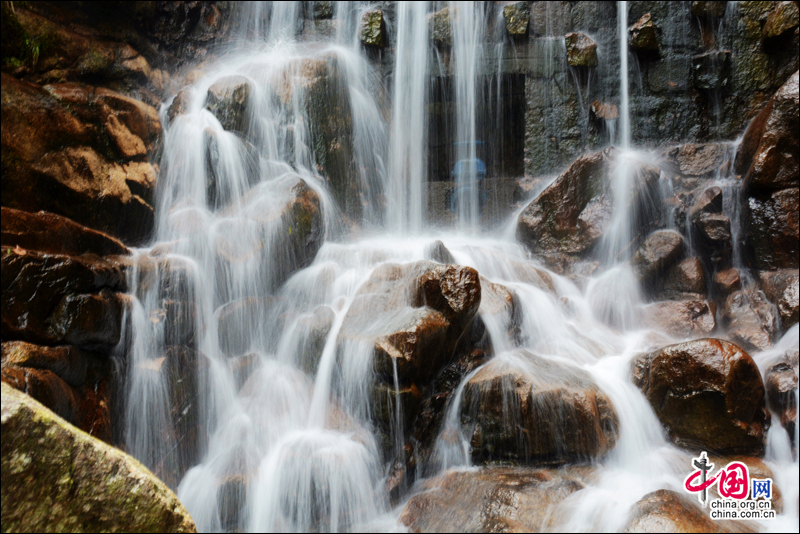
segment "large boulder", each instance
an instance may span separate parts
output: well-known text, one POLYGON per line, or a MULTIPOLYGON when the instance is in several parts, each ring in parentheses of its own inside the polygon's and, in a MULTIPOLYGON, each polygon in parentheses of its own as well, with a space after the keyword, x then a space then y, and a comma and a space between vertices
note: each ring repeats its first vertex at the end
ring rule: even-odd
POLYGON ((661 28, 654 23, 652 17, 651 13, 646 13, 632 26, 628 30, 628 43, 630 48, 636 53, 646 57, 659 55, 659 43, 661 28))
POLYGON ((509 460, 528 464, 547 463, 557 464, 575 461, 586 461, 602 456, 612 448, 617 440, 619 423, 617 414, 610 401, 585 371, 520 350, 512 355, 496 357, 474 375, 466 384, 463 391, 461 420, 468 433, 472 448, 472 456, 477 461, 509 460))
POLYGON ((644 532, 703 532, 712 533, 719 532, 718 524, 709 517, 698 505, 695 500, 685 494, 681 494, 670 490, 659 490, 647 494, 634 505, 630 512, 628 521, 622 531, 631 533, 644 532))
POLYGON ((530 18, 530 3, 526 1, 509 4, 503 7, 503 14, 509 35, 516 37, 523 36, 527 34, 530 18))
POLYGON ((423 490, 408 501, 398 521, 412 532, 533 532, 546 531, 559 519, 552 515, 554 507, 570 495, 586 486, 587 470, 580 468, 558 470, 519 468, 494 468, 460 471, 448 471, 424 483, 423 490))
POLYGON ((726 299, 723 319, 728 328, 728 333, 733 340, 747 349, 764 350, 772 346, 778 331, 778 325, 776 309, 766 298, 763 292, 756 290, 741 290, 733 293, 726 299))
POLYGON ((445 7, 427 16, 427 21, 430 37, 434 44, 439 47, 450 47, 453 43, 453 34, 450 7, 445 7))
POLYGON ((765 384, 770 408, 779 415, 782 426, 786 429, 791 440, 794 440, 797 417, 797 398, 796 394, 798 387, 798 350, 788 352, 776 363, 770 366, 766 373, 765 384))
POLYGON ((146 158, 155 147, 161 131, 157 111, 149 106, 113 91, 74 84, 56 84, 45 88, 17 80, 3 72, 2 77, 2 203, 6 206, 33 212, 43 209, 70 218, 79 223, 132 242, 142 242, 150 234, 154 220, 151 198, 155 188, 156 171, 146 158))
MULTIPOLYGON (((517 227, 517 237, 532 251, 539 254, 565 254, 584 257, 596 246, 610 226, 613 212, 615 208, 610 173, 612 165, 618 157, 618 152, 611 148, 581 156, 535 199, 525 208, 519 217, 517 227)), ((637 180, 629 208, 636 214, 641 214, 639 204, 647 194, 649 188, 658 180, 659 170, 639 163, 636 170, 637 180)))
POLYGON ((776 93, 747 129, 736 159, 735 166, 736 173, 744 175, 751 193, 765 193, 791 187, 797 187, 799 183, 798 162, 800 147, 800 99, 798 95, 799 73, 795 72, 776 93))
POLYGON ((759 369, 748 353, 733 343, 717 339, 700 339, 666 347, 637 357, 632 361, 632 379, 645 395, 674 443, 692 450, 705 450, 725 454, 744 454, 763 455, 767 431, 770 423, 770 417, 765 405, 765 393, 759 369))
POLYGON ((786 269, 777 271, 762 271, 758 273, 762 288, 768 299, 776 305, 781 318, 781 327, 786 330, 798 323, 799 310, 800 276, 798 269, 786 269))
POLYGON ((109 350, 118 344, 121 333, 124 300, 118 292, 126 290, 126 280, 119 265, 90 255, 76 257, 43 253, 16 248, 4 249, 2 257, 2 334, 4 339, 19 339, 47 345, 58 344, 69 344, 93 350, 109 350))
POLYGON ((658 230, 649 235, 642 243, 634 254, 631 260, 637 275, 644 281, 650 281, 658 275, 662 275, 666 268, 670 266, 682 253, 684 249, 684 240, 680 233, 673 230, 658 230))
POLYGON ((382 48, 385 44, 386 36, 386 29, 383 12, 379 9, 366 12, 362 16, 359 32, 359 39, 366 45, 382 48))
POLYGON ((134 458, 85 434, 60 418, 29 397, 2 383, 2 522, 4 531, 55 531, 70 532, 93 531, 126 532, 152 532, 157 531, 196 532, 194 522, 173 493, 134 458))
POLYGON ((102 233, 80 225, 65 217, 45 212, 31 213, 10 208, 2 207, 0 245, 7 247, 20 247, 55 254, 78 255, 90 253, 102 256, 129 254, 128 250, 119 240, 102 233))

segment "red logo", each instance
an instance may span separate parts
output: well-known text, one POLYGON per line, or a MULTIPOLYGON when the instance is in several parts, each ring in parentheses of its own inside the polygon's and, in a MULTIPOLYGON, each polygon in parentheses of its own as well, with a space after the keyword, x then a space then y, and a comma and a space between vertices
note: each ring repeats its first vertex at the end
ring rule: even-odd
POLYGON ((716 485, 719 493, 723 498, 737 499, 742 500, 748 498, 749 488, 749 474, 748 467, 742 462, 732 462, 709 478, 706 474, 713 469, 713 464, 709 463, 705 451, 700 457, 693 460, 693 465, 697 470, 686 477, 684 485, 687 492, 700 493, 699 500, 705 507, 707 500, 707 489, 716 485))

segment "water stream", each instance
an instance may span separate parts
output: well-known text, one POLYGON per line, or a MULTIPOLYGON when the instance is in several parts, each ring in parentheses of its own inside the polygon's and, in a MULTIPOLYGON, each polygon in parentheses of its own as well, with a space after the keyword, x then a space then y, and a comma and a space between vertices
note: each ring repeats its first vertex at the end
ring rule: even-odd
MULTIPOLYGON (((597 480, 559 505, 559 528, 571 531, 606 531, 622 529, 631 506, 648 492, 664 488, 680 491, 692 454, 672 446, 647 401, 630 380, 630 360, 637 354, 678 340, 639 323, 642 301, 629 267, 632 215, 627 207, 645 152, 635 151, 629 116, 627 68, 627 2, 618 2, 620 53, 619 158, 612 179, 616 205, 597 273, 580 285, 539 265, 505 228, 481 228, 477 176, 477 112, 483 101, 477 80, 486 45, 487 3, 450 2, 453 39, 452 55, 456 112, 456 161, 464 163, 459 178, 467 195, 458 205, 456 228, 434 228, 427 223, 427 126, 425 109, 434 57, 428 36, 428 2, 397 2, 392 86, 384 88, 355 36, 357 11, 350 2, 337 2, 334 16, 340 27, 334 42, 294 38, 300 14, 295 2, 275 2, 243 9, 239 44, 192 86, 188 111, 167 125, 158 194, 157 233, 152 246, 138 250, 131 282, 133 301, 126 337, 129 348, 126 447, 172 486, 202 531, 326 531, 394 529, 401 508, 393 510, 385 484, 389 469, 375 428, 372 361, 375 336, 414 310, 401 308, 390 314, 366 314, 354 333, 345 318, 359 306, 359 290, 380 268, 430 259, 427 251, 440 240, 458 264, 475 268, 486 280, 505 286, 519 302, 519 333, 513 336, 506 327, 509 318, 483 314, 493 359, 526 370, 525 349, 567 368, 586 371, 615 406, 620 418, 620 439, 607 457, 596 462, 597 480), (322 114, 306 104, 327 75, 336 80, 337 105, 348 106, 352 117, 352 162, 347 172, 361 193, 356 202, 357 226, 342 222, 348 209, 323 171, 313 143, 322 114), (300 186, 318 195, 324 224, 321 247, 310 263, 290 273, 299 260, 283 236, 294 229, 282 214, 300 186), (242 135, 229 132, 206 106, 208 89, 233 75, 245 79, 252 92, 242 135), (175 379, 163 356, 177 345, 186 346, 178 379, 189 400, 178 406, 170 391, 175 379), (383 90, 392 95, 390 121, 382 108, 383 90), (177 419, 193 430, 173 428, 177 419)), ((470 444, 460 419, 463 386, 480 368, 466 375, 451 397, 433 456, 420 474, 470 467, 470 444)), ((779 425, 772 426, 766 460, 783 492, 786 513, 764 527, 776 531, 797 526, 798 464, 779 425)), ((402 450, 403 417, 395 368, 392 451, 402 450)), ((795 326, 760 363, 798 345, 795 326)))

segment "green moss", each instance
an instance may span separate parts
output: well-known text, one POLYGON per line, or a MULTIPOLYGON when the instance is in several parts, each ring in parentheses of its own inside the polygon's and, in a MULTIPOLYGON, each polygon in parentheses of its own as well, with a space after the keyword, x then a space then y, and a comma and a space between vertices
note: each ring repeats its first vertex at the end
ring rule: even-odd
POLYGON ((12 9, 10 2, 2 2, 2 23, 0 27, 2 34, 1 57, 4 66, 17 67, 30 63, 32 67, 35 67, 39 59, 51 53, 58 45, 58 37, 54 32, 44 31, 37 35, 33 35, 24 28, 16 14, 12 9))

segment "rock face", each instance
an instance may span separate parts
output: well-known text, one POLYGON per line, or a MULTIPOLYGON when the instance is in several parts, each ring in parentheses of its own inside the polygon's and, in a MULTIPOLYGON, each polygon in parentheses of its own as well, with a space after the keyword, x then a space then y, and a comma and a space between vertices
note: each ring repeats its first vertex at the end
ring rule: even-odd
POLYGON ((787 1, 777 2, 776 8, 770 13, 762 30, 762 36, 765 41, 777 40, 797 28, 800 21, 800 12, 796 2, 787 1))
POLYGON ((696 89, 708 91, 715 91, 723 89, 729 84, 730 76, 730 60, 731 52, 728 50, 716 50, 692 57, 692 77, 693 84, 696 89))
POLYGON ((774 306, 768 302, 764 294, 757 290, 741 290, 731 294, 726 300, 723 317, 729 334, 733 340, 748 349, 764 350, 770 347, 778 332, 777 314, 774 306))
POLYGON ((798 351, 794 350, 785 354, 780 361, 770 367, 767 372, 765 382, 770 408, 779 414, 782 426, 787 430, 790 439, 794 440, 795 429, 797 422, 797 405, 795 392, 798 387, 798 351))
POLYGON ((707 516, 694 500, 689 497, 670 490, 659 490, 646 495, 633 506, 627 525, 623 528, 622 532, 719 532, 719 525, 707 516))
POLYGON ((758 367, 747 353, 731 342, 715 339, 700 339, 666 347, 654 352, 638 356, 632 363, 632 381, 642 390, 675 444, 694 450, 705 450, 722 453, 763 455, 770 415, 765 406, 765 392, 758 367))
POLYGON ((195 532, 195 525, 175 495, 134 458, 87 435, 73 427, 29 397, 3 383, 2 388, 2 528, 12 531, 49 531, 78 532, 83 531, 138 532, 164 531, 195 532))
POLYGON ((706 279, 703 265, 701 260, 696 257, 691 257, 679 262, 668 269, 663 277, 656 282, 656 294, 659 298, 670 299, 702 298, 706 295, 707 289, 706 279))
POLYGON ((800 204, 799 206, 800 189, 794 187, 780 190, 763 197, 750 196, 748 200, 748 208, 745 221, 747 230, 748 246, 753 266, 758 269, 767 270, 786 268, 797 268, 800 258, 800 249, 797 244, 800 237, 800 204))
POLYGON ((523 36, 527 34, 530 18, 530 4, 527 2, 517 2, 503 7, 503 14, 506 24, 506 28, 509 34, 514 37, 523 36))
POLYGON ((439 47, 448 47, 452 46, 453 41, 451 15, 450 8, 446 7, 436 12, 428 15, 427 22, 428 20, 429 33, 434 44, 439 47))
POLYGON ((678 232, 671 230, 658 230, 647 237, 634 254, 631 260, 635 270, 641 279, 649 281, 659 275, 677 259, 683 251, 684 247, 683 237, 678 232))
POLYGON ((602 456, 615 445, 618 434, 618 417, 608 398, 601 392, 586 373, 579 369, 561 365, 525 351, 519 351, 514 360, 494 359, 469 380, 463 392, 462 409, 462 423, 471 433, 472 456, 477 461, 511 460, 526 463, 560 463, 585 460, 602 456))
POLYGON ((250 96, 253 90, 248 79, 240 75, 235 75, 220 79, 209 88, 206 99, 206 108, 214 114, 220 122, 224 129, 244 135, 248 134, 249 126, 249 118, 248 109, 250 105, 250 96))
MULTIPOLYGON (((608 176, 610 166, 617 156, 613 148, 581 156, 532 202, 525 208, 518 220, 517 237, 536 254, 556 253, 580 256, 588 254, 599 241, 609 227, 614 207, 610 180, 608 176)), ((642 165, 639 169, 640 182, 633 195, 630 208, 639 213, 638 204, 659 175, 656 169, 642 165)))
POLYGON ((555 506, 571 494, 583 488, 586 470, 579 468, 558 471, 543 469, 482 468, 477 471, 449 471, 433 479, 426 481, 423 492, 412 497, 401 514, 399 522, 413 532, 536 532, 544 530, 554 522, 550 514, 555 506))
POLYGON ((565 42, 567 50, 567 61, 570 66, 579 67, 595 67, 598 65, 597 52, 597 44, 588 36, 582 33, 569 33, 565 35, 565 42))
POLYGON ((74 84, 52 84, 47 89, 24 82, 2 73, 2 173, 2 201, 5 206, 30 211, 47 210, 70 218, 87 226, 133 242, 140 242, 148 236, 153 224, 153 209, 150 204, 156 181, 156 171, 147 161, 148 151, 154 149, 161 130, 157 111, 150 106, 110 90, 74 84))

